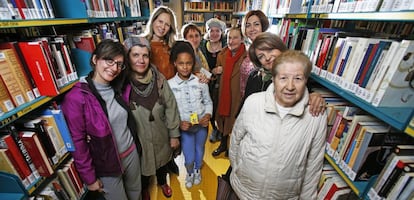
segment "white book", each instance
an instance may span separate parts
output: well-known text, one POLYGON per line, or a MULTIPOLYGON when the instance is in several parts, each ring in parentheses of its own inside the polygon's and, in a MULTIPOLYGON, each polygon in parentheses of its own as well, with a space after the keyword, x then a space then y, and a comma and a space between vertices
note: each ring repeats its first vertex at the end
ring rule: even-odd
POLYGON ((412 107, 414 104, 414 89, 410 87, 410 80, 407 80, 410 71, 414 70, 414 41, 410 40, 402 40, 400 46, 398 53, 394 57, 391 63, 392 63, 388 69, 378 89, 372 102, 373 105, 379 107, 412 107))
POLYGON ((397 199, 397 198, 403 190, 405 185, 409 182, 409 180, 414 178, 414 172, 403 172, 399 179, 398 179, 393 187, 390 191, 387 197, 387 199, 397 199))
POLYGON ((379 9, 380 12, 386 12, 391 11, 394 1, 395 0, 382 0, 382 3, 379 9))

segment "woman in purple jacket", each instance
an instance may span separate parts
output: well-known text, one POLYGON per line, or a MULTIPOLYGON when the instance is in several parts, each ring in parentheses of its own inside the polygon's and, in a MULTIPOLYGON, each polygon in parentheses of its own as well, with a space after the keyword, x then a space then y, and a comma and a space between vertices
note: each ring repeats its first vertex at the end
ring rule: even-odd
POLYGON ((128 106, 123 100, 118 90, 113 87, 120 77, 121 72, 125 69, 124 60, 126 56, 124 47, 121 43, 110 40, 104 40, 99 43, 94 51, 90 60, 92 71, 87 77, 83 77, 66 95, 62 104, 62 109, 68 125, 75 147, 75 151, 71 152, 75 162, 76 168, 79 174, 89 191, 95 191, 103 193, 105 199, 141 199, 141 168, 139 154, 141 150, 141 146, 137 137, 133 117, 128 106))

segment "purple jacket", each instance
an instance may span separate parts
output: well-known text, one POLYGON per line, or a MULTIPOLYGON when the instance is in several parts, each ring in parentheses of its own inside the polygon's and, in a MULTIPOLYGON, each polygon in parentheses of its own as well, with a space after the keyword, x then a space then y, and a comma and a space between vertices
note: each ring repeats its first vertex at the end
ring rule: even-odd
POLYGON ((95 182, 98 176, 117 176, 121 175, 123 170, 121 164, 119 154, 110 124, 107 115, 100 102, 92 90, 84 80, 80 80, 84 82, 78 82, 66 95, 62 103, 61 107, 69 127, 76 151, 71 152, 75 162, 77 171, 84 182, 89 185, 95 182), (91 139, 88 143, 85 138, 89 135, 91 139))

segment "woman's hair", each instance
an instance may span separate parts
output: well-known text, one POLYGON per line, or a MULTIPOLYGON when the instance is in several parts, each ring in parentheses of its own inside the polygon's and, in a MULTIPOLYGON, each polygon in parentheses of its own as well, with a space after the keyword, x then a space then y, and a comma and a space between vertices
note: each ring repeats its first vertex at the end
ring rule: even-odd
POLYGON ((309 78, 312 68, 312 64, 308 56, 302 52, 297 50, 287 50, 280 55, 273 61, 272 70, 272 76, 274 77, 278 74, 278 70, 279 66, 285 63, 298 63, 302 65, 304 69, 304 74, 307 79, 309 78))
POLYGON ((253 41, 248 50, 249 57, 254 66, 258 67, 262 66, 255 52, 256 49, 265 51, 272 50, 276 49, 282 52, 286 51, 288 49, 281 39, 276 35, 272 33, 267 32, 263 32, 258 35, 254 41, 253 41))
POLYGON ((245 33, 246 29, 246 25, 247 21, 250 17, 255 15, 256 16, 259 18, 262 28, 262 32, 265 32, 269 27, 269 23, 268 19, 264 13, 260 10, 251 10, 243 17, 241 27, 242 25, 242 29, 241 29, 244 36, 247 37, 245 33))
POLYGON ((172 65, 177 59, 179 54, 182 53, 186 53, 190 54, 193 60, 192 70, 194 68, 196 61, 195 53, 193 48, 190 42, 182 40, 180 40, 175 42, 171 49, 170 62, 172 65))
POLYGON ((170 17, 171 24, 170 25, 170 29, 166 35, 165 34, 165 38, 164 42, 171 48, 176 39, 177 29, 176 23, 177 25, 175 13, 169 8, 165 6, 160 6, 153 11, 152 15, 151 15, 144 34, 146 38, 150 41, 152 40, 154 34, 153 27, 154 21, 163 13, 167 13, 170 17))
POLYGON ((123 56, 124 60, 126 57, 126 53, 125 48, 120 42, 112 40, 113 39, 105 39, 98 43, 97 45, 91 56, 90 61, 91 67, 92 65, 93 70, 95 70, 95 64, 93 61, 93 55, 95 55, 97 60, 98 59, 104 59, 109 60, 107 59, 112 59, 117 56, 123 56))
POLYGON ((228 35, 231 31, 235 30, 239 32, 242 39, 243 39, 243 37, 241 29, 238 27, 230 27, 232 28, 228 29, 227 33, 228 35))
POLYGON ((193 30, 198 32, 200 36, 200 38, 202 34, 200 29, 194 24, 193 23, 189 23, 187 24, 186 24, 182 27, 181 32, 182 37, 185 39, 186 39, 186 36, 190 30, 193 30))

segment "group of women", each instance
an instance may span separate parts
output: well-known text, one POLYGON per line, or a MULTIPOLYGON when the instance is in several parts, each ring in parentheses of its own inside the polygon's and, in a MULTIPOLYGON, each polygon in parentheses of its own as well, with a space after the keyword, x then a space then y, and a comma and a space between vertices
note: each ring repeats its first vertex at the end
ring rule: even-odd
MULTIPOLYGON (((206 137, 206 119, 214 127, 210 141, 220 140, 220 146, 212 153, 215 157, 228 150, 228 139, 243 103, 250 94, 265 90, 272 82, 271 68, 274 59, 288 49, 276 35, 265 32, 269 25, 266 16, 260 11, 250 11, 244 18, 241 28, 230 28, 227 32, 225 23, 215 18, 207 21, 205 40, 201 36, 201 31, 193 24, 184 25, 181 32, 186 42, 176 42, 177 31, 175 13, 169 7, 159 6, 151 15, 144 35, 126 39, 124 44, 110 40, 104 40, 98 44, 90 60, 92 71, 87 77, 82 78, 66 95, 62 103, 62 109, 68 123, 76 150, 72 154, 80 176, 90 191, 101 192, 106 199, 150 199, 148 188, 151 175, 156 175, 158 184, 166 197, 171 197, 172 191, 166 180, 168 172, 175 171, 174 156, 182 145, 192 144, 193 149, 183 148, 187 172, 186 187, 201 183, 200 173, 206 137), (180 86, 170 84, 191 83, 193 88, 205 88, 202 84, 209 84, 209 96, 212 100, 211 110, 207 98, 200 98, 197 105, 204 107, 201 112, 189 111, 190 119, 183 115, 183 100, 185 95, 180 86), (192 138, 191 135, 179 138, 190 132, 195 133, 202 132, 204 136, 192 138), (193 84, 195 79, 201 84, 193 84), (190 131, 193 126, 196 131, 190 131)), ((309 99, 309 112, 316 116, 322 113, 324 109, 318 105, 325 103, 319 94, 310 94, 309 99)), ((205 89, 198 90, 201 94, 206 95, 205 89)))

